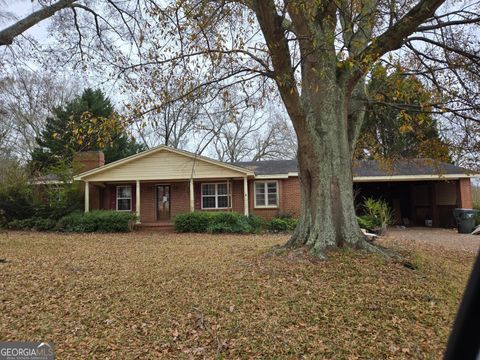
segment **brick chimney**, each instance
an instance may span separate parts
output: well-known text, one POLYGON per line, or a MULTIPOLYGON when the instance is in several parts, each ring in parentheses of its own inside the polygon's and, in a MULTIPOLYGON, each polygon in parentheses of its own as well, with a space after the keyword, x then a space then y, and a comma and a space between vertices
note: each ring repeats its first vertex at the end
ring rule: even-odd
POLYGON ((87 151, 85 152, 78 152, 74 154, 73 161, 73 170, 74 174, 78 174, 104 165, 105 161, 104 153, 101 151, 87 151))

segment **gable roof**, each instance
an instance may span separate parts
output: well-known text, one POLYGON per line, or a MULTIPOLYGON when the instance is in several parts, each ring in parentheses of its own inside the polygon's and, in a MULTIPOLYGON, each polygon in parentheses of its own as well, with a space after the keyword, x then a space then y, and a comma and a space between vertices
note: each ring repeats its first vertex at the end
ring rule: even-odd
MULTIPOLYGON (((477 173, 467 169, 447 163, 435 161, 430 159, 410 159, 408 160, 399 160, 390 164, 375 160, 355 160, 352 169, 355 180, 360 181, 364 179, 372 180, 376 178, 380 180, 393 180, 400 178, 424 179, 433 178, 465 178, 477 176, 477 173)), ((233 165, 244 167, 253 171, 257 177, 277 176, 281 177, 298 176, 298 161, 295 159, 291 160, 272 160, 264 161, 234 162, 233 165)))
MULTIPOLYGON (((125 158, 79 174, 74 176, 74 180, 88 180, 89 178, 99 176, 109 171, 114 171, 118 169, 150 157, 162 152, 174 154, 178 160, 182 158, 190 160, 190 172, 192 167, 202 163, 226 169, 231 173, 235 173, 239 176, 253 176, 254 172, 248 169, 234 165, 215 160, 202 156, 186 151, 172 148, 164 145, 161 145, 156 147, 125 158)), ((173 168, 180 164, 168 164, 173 168)), ((211 174, 213 178, 216 174, 211 174)))

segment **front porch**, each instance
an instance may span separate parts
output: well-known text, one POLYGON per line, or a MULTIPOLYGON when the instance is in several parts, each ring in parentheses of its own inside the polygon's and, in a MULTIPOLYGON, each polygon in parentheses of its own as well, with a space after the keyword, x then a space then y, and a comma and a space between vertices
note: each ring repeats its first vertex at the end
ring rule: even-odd
POLYGON ((85 212, 96 209, 122 211, 131 211, 136 213, 138 218, 138 224, 145 226, 162 228, 171 226, 175 216, 182 213, 197 211, 233 211, 249 215, 248 177, 222 178, 214 179, 210 178, 170 180, 133 180, 117 182, 111 182, 85 181, 85 212))

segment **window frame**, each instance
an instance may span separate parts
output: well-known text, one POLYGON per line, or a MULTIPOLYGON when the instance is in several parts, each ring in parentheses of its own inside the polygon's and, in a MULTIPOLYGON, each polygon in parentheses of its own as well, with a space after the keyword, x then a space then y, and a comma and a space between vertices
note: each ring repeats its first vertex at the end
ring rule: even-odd
POLYGON ((232 205, 231 196, 232 196, 230 182, 226 181, 228 182, 219 182, 201 183, 200 196, 201 194, 201 210, 220 210, 231 209, 232 205), (203 201, 204 197, 208 197, 216 199, 215 200, 215 207, 204 207, 204 205, 203 201), (204 194, 203 190, 205 185, 214 185, 215 193, 216 194, 210 195, 204 195, 204 194), (219 207, 218 204, 218 197, 225 197, 223 196, 227 196, 227 207, 219 207), (218 194, 218 185, 226 185, 227 189, 227 194, 218 194))
POLYGON ((279 184, 278 180, 256 180, 253 185, 254 207, 254 208, 265 209, 272 209, 279 208, 279 184), (268 205, 268 183, 275 183, 276 185, 276 204, 274 205, 268 205), (257 195, 256 191, 257 183, 262 184, 263 184, 264 188, 264 195, 265 205, 258 205, 257 202, 257 195))
POLYGON ((117 185, 116 188, 116 211, 121 212, 132 212, 133 210, 133 202, 132 204, 133 196, 132 185, 117 185), (120 210, 118 206, 119 204, 119 199, 129 199, 130 201, 130 209, 126 210, 120 210), (119 197, 119 188, 130 188, 130 198, 124 197, 119 197))

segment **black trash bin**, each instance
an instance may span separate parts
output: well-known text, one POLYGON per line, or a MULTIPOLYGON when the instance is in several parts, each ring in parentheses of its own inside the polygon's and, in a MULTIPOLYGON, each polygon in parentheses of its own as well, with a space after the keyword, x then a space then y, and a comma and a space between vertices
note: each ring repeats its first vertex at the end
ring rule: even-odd
POLYGON ((453 214, 457 223, 457 228, 459 233, 471 233, 475 227, 476 215, 478 211, 473 209, 457 208, 453 210, 453 214))

